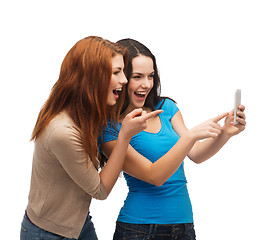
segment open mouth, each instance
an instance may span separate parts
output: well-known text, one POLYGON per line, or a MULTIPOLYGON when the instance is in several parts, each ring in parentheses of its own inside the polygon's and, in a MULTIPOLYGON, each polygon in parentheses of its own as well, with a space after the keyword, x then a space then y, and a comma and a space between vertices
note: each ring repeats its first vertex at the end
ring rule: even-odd
POLYGON ((113 94, 117 99, 119 96, 119 94, 122 90, 122 88, 117 88, 113 90, 113 94))
POLYGON ((146 91, 142 92, 138 91, 136 92, 134 92, 134 93, 139 100, 144 100, 147 94, 147 92, 146 91))

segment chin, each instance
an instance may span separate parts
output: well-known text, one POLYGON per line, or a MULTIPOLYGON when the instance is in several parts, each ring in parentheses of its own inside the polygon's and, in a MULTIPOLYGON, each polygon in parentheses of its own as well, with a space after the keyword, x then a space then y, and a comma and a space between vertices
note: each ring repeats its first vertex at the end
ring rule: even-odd
POLYGON ((107 105, 112 106, 114 106, 116 104, 116 100, 110 100, 112 101, 107 101, 107 105))
POLYGON ((139 103, 135 103, 135 107, 138 108, 140 108, 144 107, 145 102, 140 102, 142 103, 137 102, 139 103))
POLYGON ((109 103, 108 101, 107 105, 110 106, 114 106, 116 104, 111 102, 109 103))

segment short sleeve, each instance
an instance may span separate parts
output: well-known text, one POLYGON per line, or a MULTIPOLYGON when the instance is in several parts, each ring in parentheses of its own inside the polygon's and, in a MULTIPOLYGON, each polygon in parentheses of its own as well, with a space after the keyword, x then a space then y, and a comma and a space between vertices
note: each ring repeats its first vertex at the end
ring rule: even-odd
MULTIPOLYGON (((169 115, 170 115, 170 119, 171 118, 176 114, 179 109, 174 101, 170 99, 166 98, 166 99, 161 100, 164 101, 162 107, 160 108, 169 115)), ((158 104, 159 106, 163 103, 162 102, 158 104)))
POLYGON ((100 135, 98 139, 98 143, 100 147, 103 143, 105 143, 111 141, 117 140, 119 133, 119 132, 121 128, 121 124, 119 123, 117 123, 115 124, 109 121, 108 121, 107 125, 104 130, 100 135))

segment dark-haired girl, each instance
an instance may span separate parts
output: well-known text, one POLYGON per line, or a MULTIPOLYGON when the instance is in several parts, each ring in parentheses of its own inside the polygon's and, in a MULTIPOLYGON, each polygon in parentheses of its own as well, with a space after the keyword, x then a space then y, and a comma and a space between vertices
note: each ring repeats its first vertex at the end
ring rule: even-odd
POLYGON ((233 119, 233 111, 221 114, 198 125, 190 130, 186 128, 181 113, 173 100, 160 96, 160 80, 155 57, 147 47, 137 41, 130 39, 125 39, 117 42, 128 49, 129 57, 128 67, 126 73, 128 81, 125 100, 118 123, 113 126, 109 125, 104 131, 102 149, 108 157, 116 143, 115 139, 121 128, 125 115, 132 110, 141 107, 148 113, 156 109, 162 109, 163 113, 148 120, 146 129, 132 137, 123 168, 129 191, 123 207, 120 211, 117 222, 114 236, 114 240, 129 239, 152 239, 161 240, 180 239, 184 240, 195 239, 195 234, 193 222, 193 212, 187 188, 187 182, 184 171, 183 160, 187 156, 196 163, 204 162, 220 150, 229 138, 243 131, 246 125, 244 112, 245 107, 241 105, 237 120, 239 124, 234 126, 233 119), (225 117, 225 125, 221 127, 217 122, 225 117))

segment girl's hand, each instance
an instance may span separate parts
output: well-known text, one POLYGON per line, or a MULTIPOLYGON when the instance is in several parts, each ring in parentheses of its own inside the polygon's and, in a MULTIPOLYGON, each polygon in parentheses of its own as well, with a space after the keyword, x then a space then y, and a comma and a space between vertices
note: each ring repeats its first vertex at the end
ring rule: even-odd
POLYGON ((238 134, 244 130, 245 129, 246 121, 246 117, 244 112, 245 110, 245 106, 243 105, 239 105, 238 108, 241 111, 237 111, 237 115, 238 117, 236 119, 238 123, 239 124, 235 124, 234 121, 234 109, 232 110, 226 118, 225 121, 223 128, 223 131, 231 137, 238 134))
POLYGON ((133 111, 126 115, 122 122, 122 126, 120 132, 121 133, 122 132, 129 138, 139 133, 139 132, 144 130, 147 126, 147 125, 146 121, 151 118, 154 117, 163 112, 163 110, 156 110, 149 113, 140 108, 141 109, 134 109, 133 111))
POLYGON ((218 115, 218 116, 204 122, 189 130, 188 132, 196 141, 212 137, 213 138, 214 138, 218 137, 221 133, 223 129, 222 128, 218 122, 222 119, 229 115, 229 113, 225 113, 218 115))

